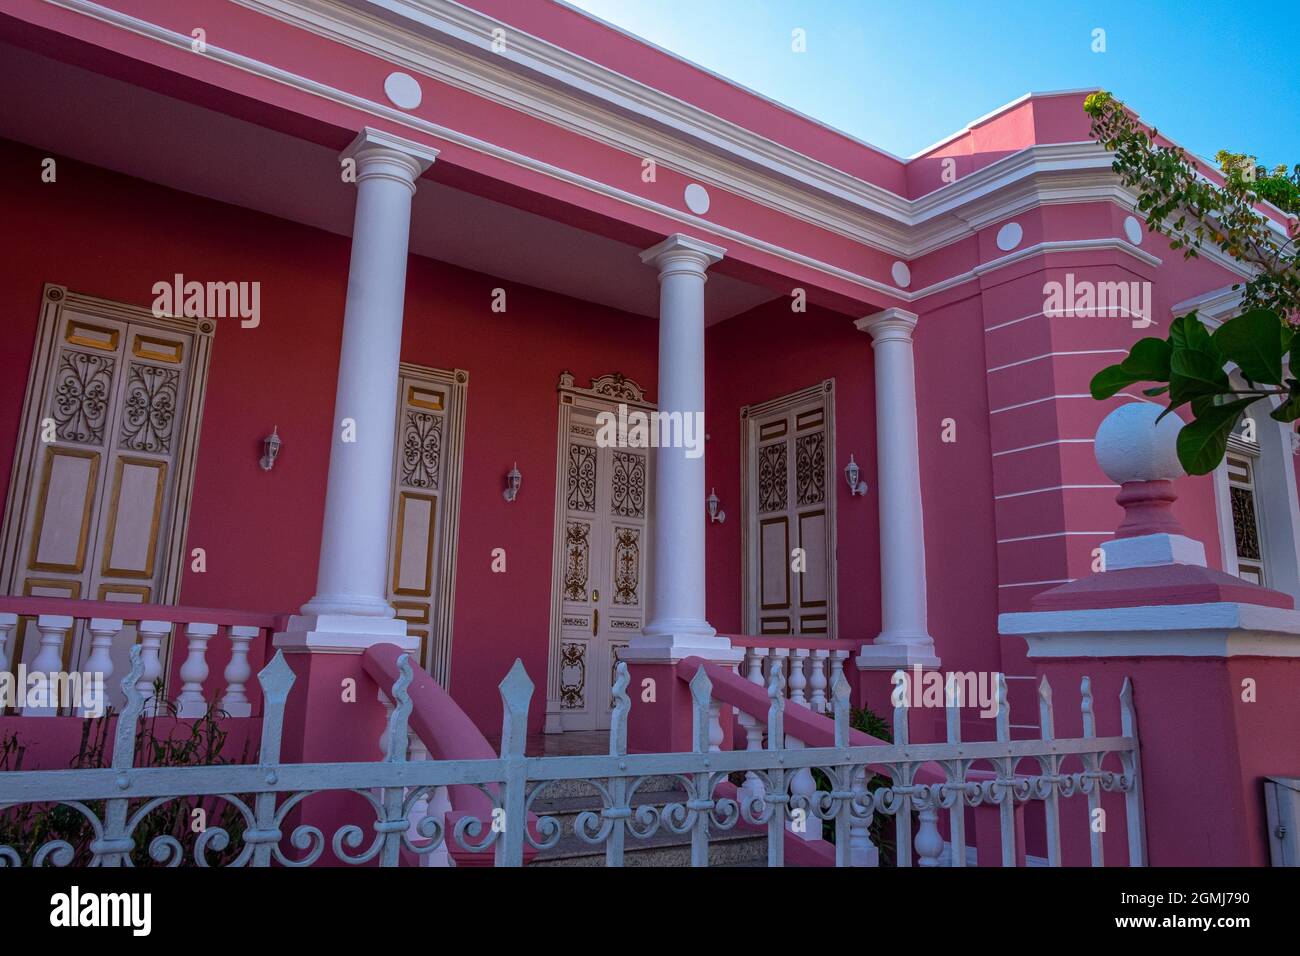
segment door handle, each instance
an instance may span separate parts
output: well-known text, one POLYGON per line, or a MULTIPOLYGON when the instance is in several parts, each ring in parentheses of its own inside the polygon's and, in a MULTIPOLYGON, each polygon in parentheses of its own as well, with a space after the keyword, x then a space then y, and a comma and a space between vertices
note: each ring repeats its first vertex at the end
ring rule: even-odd
POLYGON ((599 621, 599 611, 596 607, 593 611, 593 618, 592 633, 593 637, 597 636, 599 621))

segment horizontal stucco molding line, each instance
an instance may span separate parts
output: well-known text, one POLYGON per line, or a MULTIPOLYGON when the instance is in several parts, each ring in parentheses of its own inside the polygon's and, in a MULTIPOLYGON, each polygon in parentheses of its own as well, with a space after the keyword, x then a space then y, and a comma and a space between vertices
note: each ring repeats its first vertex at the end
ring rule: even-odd
POLYGON ((1005 637, 1019 637, 1027 640, 1030 658, 1133 656, 1221 657, 1258 656, 1300 658, 1300 614, 1292 610, 1231 602, 1041 612, 1010 612, 999 615, 999 632, 1005 637))
POLYGON ((1036 318, 1043 317, 1047 317, 1047 313, 1042 310, 1030 314, 992 326, 988 327, 984 330, 986 334, 1006 328, 1036 318))
POLYGON ((1046 540, 1064 537, 1080 536, 1089 537, 1102 537, 1109 538, 1114 536, 1115 531, 1063 531, 1001 539, 996 540, 998 545, 1046 540))
POLYGON ((1052 446, 1067 444, 1095 444, 1095 438, 1061 438, 1034 444, 993 452, 992 457, 1000 457, 1052 446))
POLYGON ((1146 265, 1159 268, 1163 260, 1118 237, 1098 237, 1084 239, 1043 241, 982 264, 964 272, 940 281, 910 294, 912 301, 930 296, 1039 255, 1109 251, 1115 251, 1131 256, 1146 265))
POLYGON ((1122 349, 1100 349, 1096 350, 1067 350, 1055 352, 1050 352, 987 369, 985 373, 990 374, 1021 366, 1046 359, 1082 355, 1120 354, 1127 355, 1129 351, 1122 349))
MULTIPOLYGON (((1083 399, 1095 401, 1091 395, 1086 393, 1066 393, 1051 395, 990 410, 990 415, 1009 412, 1056 400, 1083 399)), ((1115 398, 1126 398, 1151 404, 1157 404, 1148 398, 1128 393, 1121 392, 1116 394, 1115 398)))
MULTIPOLYGON (((668 219, 680 225, 691 226, 729 240, 733 256, 735 244, 867 290, 901 300, 908 298, 905 292, 887 284, 692 215, 452 129, 410 115, 396 109, 208 43, 205 58, 363 112, 564 183, 668 219)), ((45 0, 52 4, 163 43, 188 50, 192 41, 190 37, 85 0, 45 0)))
POLYGON ((1057 579, 1041 580, 1025 582, 1015 582, 999 584, 997 588, 1004 589, 1027 587, 1045 587, 1063 584, 1071 583, 1076 579, 1068 578, 1066 579, 1057 579))
POLYGON ((1059 485, 1003 494, 995 495, 994 500, 1002 500, 1055 492, 1066 490, 1115 490, 1121 486, 1115 484, 1063 484, 1059 485))

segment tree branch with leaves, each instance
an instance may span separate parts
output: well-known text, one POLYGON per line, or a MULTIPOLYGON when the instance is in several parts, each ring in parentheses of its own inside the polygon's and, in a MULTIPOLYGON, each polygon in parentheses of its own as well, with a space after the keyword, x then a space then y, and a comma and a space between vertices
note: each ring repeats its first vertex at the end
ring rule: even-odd
POLYGON ((1208 243, 1247 266, 1251 275, 1242 285, 1242 312, 1211 332, 1194 312, 1175 318, 1165 339, 1149 337, 1136 342, 1124 360, 1099 372, 1090 383, 1093 397, 1102 401, 1137 383, 1156 383, 1143 391, 1148 396, 1168 395, 1165 414, 1189 405, 1193 418, 1180 432, 1178 451, 1181 464, 1191 475, 1211 472, 1225 456, 1228 437, 1248 408, 1263 398, 1278 401, 1270 417, 1287 424, 1300 418, 1300 339, 1295 332, 1300 299, 1300 167, 1267 169, 1248 156, 1221 151, 1218 156, 1224 183, 1214 183, 1180 147, 1160 141, 1158 130, 1147 128, 1111 94, 1099 91, 1085 100, 1093 138, 1114 155, 1112 166, 1122 183, 1137 193, 1136 208, 1146 216, 1148 230, 1164 236, 1188 258, 1197 258, 1208 243), (1260 210, 1267 201, 1288 217, 1284 227, 1260 210), (1226 368, 1235 364, 1247 387, 1236 388, 1226 368))

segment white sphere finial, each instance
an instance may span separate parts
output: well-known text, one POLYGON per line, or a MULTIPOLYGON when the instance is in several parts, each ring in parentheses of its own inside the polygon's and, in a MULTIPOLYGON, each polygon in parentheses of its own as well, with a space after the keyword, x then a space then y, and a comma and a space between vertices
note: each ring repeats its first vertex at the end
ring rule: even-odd
POLYGON ((1172 480, 1186 474, 1177 457, 1177 437, 1184 423, 1175 413, 1168 414, 1157 423, 1163 407, 1154 403, 1134 402, 1115 408, 1101 423, 1096 434, 1095 451, 1097 462, 1110 479, 1118 484, 1136 481, 1172 480))

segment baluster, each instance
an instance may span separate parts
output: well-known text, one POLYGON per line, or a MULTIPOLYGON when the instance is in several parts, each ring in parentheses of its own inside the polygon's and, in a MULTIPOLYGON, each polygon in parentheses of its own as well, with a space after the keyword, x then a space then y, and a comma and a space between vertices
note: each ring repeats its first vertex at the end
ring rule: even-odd
POLYGON ((219 706, 230 717, 251 717, 251 704, 246 694, 246 685, 252 674, 251 667, 248 656, 251 642, 260 634, 260 628, 246 625, 233 625, 228 628, 228 633, 231 643, 231 656, 223 675, 227 686, 219 706))
MULTIPOLYGON (((702 665, 689 685, 692 701, 692 749, 695 754, 711 752, 712 724, 716 710, 712 700, 712 683, 702 665)), ((709 806, 711 799, 710 772, 706 770, 694 773, 691 786, 695 817, 692 825, 691 840, 691 867, 707 867, 709 863, 709 806)))
MULTIPOLYGON (((419 823, 427 817, 436 816, 441 825, 445 820, 445 813, 439 813, 434 810, 438 791, 446 788, 436 788, 433 792, 420 787, 420 793, 412 802, 407 818, 408 826, 406 831, 407 839, 414 845, 420 845, 424 840, 418 830, 419 823)), ((412 763, 424 762, 430 760, 429 752, 418 736, 412 735, 409 740, 408 761, 412 763)), ((446 846, 445 842, 436 849, 427 854, 420 856, 418 865, 422 867, 433 867, 446 866, 446 846)), ((408 797, 413 788, 406 788, 405 793, 408 797)))
MULTIPOLYGON (((895 691, 892 696, 895 703, 893 711, 893 742, 895 746, 906 747, 909 743, 909 719, 908 712, 911 696, 908 690, 908 676, 903 670, 896 670, 890 679, 895 691)), ((912 799, 910 795, 903 795, 895 816, 896 850, 896 866, 909 868, 912 864, 912 830, 911 817, 912 799)), ((913 772, 911 762, 898 763, 893 783, 896 790, 911 787, 913 772)))
MULTIPOLYGON (((785 772, 777 761, 781 759, 780 755, 774 755, 769 765, 770 789, 766 797, 771 806, 771 811, 768 821, 768 868, 784 866, 784 845, 786 796, 785 772)), ((783 671, 779 667, 774 667, 770 675, 768 687, 769 707, 767 725, 767 745, 769 752, 782 750, 784 738, 785 681, 783 671)))
POLYGON ((216 624, 192 623, 186 624, 187 656, 179 671, 183 684, 178 699, 177 717, 188 718, 202 717, 207 712, 207 705, 203 693, 203 684, 209 673, 206 657, 209 642, 218 629, 216 624))
POLYGON ((91 618, 88 627, 91 638, 91 649, 85 665, 85 672, 99 682, 99 707, 84 706, 81 711, 82 717, 95 717, 102 716, 107 704, 107 686, 114 670, 111 652, 113 640, 120 632, 124 623, 122 619, 91 618))
MULTIPOLYGON (((57 678, 64 670, 63 653, 67 635, 74 623, 74 618, 64 615, 39 615, 37 619, 40 640, 38 652, 30 667, 30 674, 40 674, 45 676, 43 705, 29 707, 21 706, 22 715, 33 717, 56 716, 60 707, 56 698, 59 687, 66 684, 57 678)), ((20 686, 17 690, 19 702, 33 692, 20 686)))
MULTIPOLYGON (((851 865, 855 867, 879 868, 879 850, 871 839, 870 829, 874 816, 874 808, 868 801, 868 797, 864 796, 863 803, 870 812, 864 817, 852 817, 850 825, 850 847, 851 865)), ((853 774, 852 789, 854 793, 868 794, 868 785, 867 767, 857 767, 853 774)))
MULTIPOLYGON (((1055 754, 1046 754, 1040 760, 1049 779, 1049 792, 1044 801, 1048 866, 1059 867, 1061 863, 1058 782, 1062 757, 1055 754)), ((1052 692, 1048 678, 1044 674, 1039 687, 1039 718, 1042 742, 1049 743, 1055 740, 1052 692)))
POLYGON ((17 625, 18 615, 11 612, 0 612, 0 672, 10 672, 10 665, 12 652, 9 646, 11 635, 17 625))
MULTIPOLYGON (((963 868, 966 864, 965 809, 964 789, 966 762, 957 758, 944 763, 948 786, 956 789, 957 799, 949 811, 950 841, 951 854, 950 866, 963 868)), ((948 743, 956 748, 961 742, 960 709, 957 705, 956 688, 956 675, 949 673, 945 699, 946 734, 948 743)))
POLYGON ((789 648, 773 647, 768 656, 768 674, 767 679, 770 684, 772 673, 779 672, 781 676, 783 692, 788 696, 788 678, 787 665, 789 654, 789 648))
MULTIPOLYGON (((1103 834, 1096 828, 1101 806, 1100 767, 1100 754, 1093 753, 1080 755, 1085 768, 1085 775, 1090 784, 1087 794, 1091 866, 1096 867, 1104 866, 1103 834)), ((1084 738, 1096 738, 1096 727, 1093 696, 1090 677, 1084 676, 1081 681, 1081 710, 1084 738)))
POLYGON ((827 649, 813 649, 810 653, 808 666, 809 672, 809 681, 810 703, 813 710, 820 714, 826 714, 829 709, 826 692, 828 686, 826 669, 829 653, 827 649))
POLYGON ((750 682, 762 687, 764 683, 763 674, 763 662, 768 652, 766 648, 758 647, 747 647, 744 663, 746 668, 746 677, 750 682))
MULTIPOLYGON (((503 707, 503 726, 500 747, 500 756, 505 765, 501 799, 505 814, 504 829, 499 835, 495 848, 495 866, 522 867, 527 822, 525 809, 527 784, 525 753, 528 708, 534 691, 534 686, 519 658, 499 686, 503 707)), ((482 821, 487 825, 493 821, 482 821)))
POLYGON ((919 867, 930 868, 939 866, 944 844, 937 825, 938 815, 938 791, 937 786, 922 788, 923 793, 918 799, 918 829, 915 840, 915 846, 919 867))
POLYGON ((805 674, 805 664, 809 651, 804 648, 792 648, 789 652, 789 697, 792 703, 807 707, 808 703, 805 692, 808 683, 805 674))
POLYGON ((157 683, 161 677, 161 649, 163 641, 170 633, 172 628, 171 622, 146 620, 139 622, 138 628, 140 639, 142 674, 137 686, 144 701, 144 715, 150 717, 155 716, 159 713, 162 706, 156 696, 158 692, 157 683))
POLYGON ((1121 719, 1121 734, 1131 740, 1130 750, 1120 755, 1125 774, 1131 784, 1125 795, 1126 807, 1126 823, 1129 852, 1129 866, 1134 867, 1147 867, 1147 855, 1144 826, 1145 822, 1142 789, 1142 781, 1137 719, 1133 696, 1133 687, 1130 678, 1126 677, 1120 693, 1121 719))
MULTIPOLYGON (((999 805, 1000 823, 1001 857, 1003 867, 1014 867, 1016 863, 1015 824, 1015 805, 1013 789, 1015 758, 1009 756, 993 760, 999 776, 998 784, 1004 788, 999 805)), ((1010 717, 1005 674, 997 673, 996 696, 997 709, 996 724, 996 738, 999 743, 1010 746, 1010 717)))

